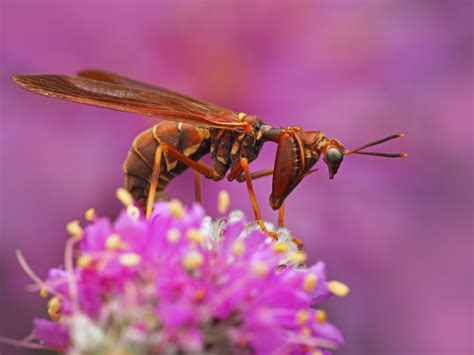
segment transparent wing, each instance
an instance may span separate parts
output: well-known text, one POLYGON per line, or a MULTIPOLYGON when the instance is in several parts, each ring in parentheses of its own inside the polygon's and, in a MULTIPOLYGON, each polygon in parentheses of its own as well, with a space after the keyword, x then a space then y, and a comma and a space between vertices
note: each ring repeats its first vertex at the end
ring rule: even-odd
POLYGON ((247 128, 248 124, 240 121, 237 113, 212 104, 202 102, 175 92, 104 72, 94 71, 86 71, 77 76, 49 75, 17 75, 13 77, 14 82, 25 89, 42 95, 89 105, 154 117, 167 120, 192 124, 202 126, 226 129, 240 129, 247 128))
POLYGON ((99 70, 89 69, 80 71, 77 75, 86 78, 98 81, 106 82, 122 86, 155 93, 158 95, 166 96, 174 99, 192 103, 196 106, 208 112, 211 112, 217 115, 224 115, 233 116, 234 121, 238 121, 238 115, 233 111, 214 104, 193 98, 165 88, 158 86, 142 82, 129 78, 113 73, 99 70))

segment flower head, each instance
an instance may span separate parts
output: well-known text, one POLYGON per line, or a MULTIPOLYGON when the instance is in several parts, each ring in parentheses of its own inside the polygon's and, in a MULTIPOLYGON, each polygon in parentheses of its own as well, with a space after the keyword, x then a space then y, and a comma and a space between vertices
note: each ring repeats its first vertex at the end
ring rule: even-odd
POLYGON ((149 220, 130 206, 114 221, 89 213, 91 223, 82 230, 75 221, 72 236, 78 244, 74 260, 69 267, 51 269, 41 288, 49 292, 48 310, 51 320, 35 319, 33 336, 45 345, 71 354, 92 353, 154 353, 175 354, 179 353, 294 354, 325 354, 341 345, 343 340, 337 328, 327 322, 327 314, 316 307, 321 301, 344 290, 344 284, 326 281, 325 263, 319 262, 309 267, 304 267, 305 254, 292 242, 287 231, 279 229, 279 240, 275 242, 268 238, 254 226, 247 223, 241 212, 233 212, 227 217, 216 221, 204 215, 203 209, 198 204, 189 209, 176 201, 157 203, 149 220))

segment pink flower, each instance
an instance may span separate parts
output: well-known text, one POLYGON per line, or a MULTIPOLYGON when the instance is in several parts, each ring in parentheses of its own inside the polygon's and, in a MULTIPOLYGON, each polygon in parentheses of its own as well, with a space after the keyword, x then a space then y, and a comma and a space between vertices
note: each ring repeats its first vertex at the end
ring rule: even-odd
POLYGON ((227 217, 216 221, 206 216, 199 204, 187 209, 175 201, 157 203, 149 221, 133 206, 128 206, 115 221, 95 217, 83 232, 77 225, 74 233, 79 245, 72 270, 52 269, 43 285, 52 295, 48 304, 48 312, 53 320, 35 320, 33 334, 37 340, 44 344, 71 354, 84 353, 180 353, 299 354, 319 353, 328 354, 343 343, 342 335, 337 328, 327 322, 325 311, 316 309, 320 302, 334 294, 344 296, 348 288, 340 282, 326 280, 324 263, 320 262, 307 268, 304 266, 305 254, 297 249, 286 230, 279 230, 279 242, 274 242, 246 221, 241 212, 233 212, 227 217))

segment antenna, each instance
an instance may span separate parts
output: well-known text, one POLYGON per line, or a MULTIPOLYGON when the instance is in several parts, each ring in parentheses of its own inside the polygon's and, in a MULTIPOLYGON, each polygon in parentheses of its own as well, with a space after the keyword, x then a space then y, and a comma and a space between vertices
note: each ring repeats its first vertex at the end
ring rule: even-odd
POLYGON ((391 158, 397 158, 406 157, 409 155, 405 153, 393 153, 371 152, 362 152, 363 149, 377 145, 398 138, 404 137, 404 133, 399 133, 401 134, 397 134, 391 135, 386 137, 364 145, 354 149, 345 151, 344 154, 347 155, 354 153, 355 154, 374 156, 384 157, 391 158))

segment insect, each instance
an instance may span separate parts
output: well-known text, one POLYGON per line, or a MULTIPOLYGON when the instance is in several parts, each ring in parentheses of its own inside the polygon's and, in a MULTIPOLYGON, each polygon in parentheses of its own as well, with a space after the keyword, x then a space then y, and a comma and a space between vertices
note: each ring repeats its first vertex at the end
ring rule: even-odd
POLYGON ((211 180, 222 180, 226 175, 229 181, 235 180, 246 183, 256 219, 263 231, 275 238, 275 233, 268 231, 263 222, 251 180, 272 175, 272 191, 269 201, 274 210, 280 209, 279 224, 283 225, 283 202, 305 177, 314 172, 313 167, 321 157, 327 166, 330 180, 334 178, 344 158, 352 154, 359 154, 391 158, 404 157, 408 155, 364 151, 364 149, 403 136, 397 133, 354 149, 346 149, 339 140, 327 137, 322 131, 306 131, 296 126, 281 128, 269 126, 256 116, 239 113, 165 89, 104 71, 88 70, 79 72, 77 76, 49 75, 13 75, 13 81, 27 90, 50 97, 158 118, 165 120, 138 135, 133 143, 123 166, 125 175, 125 186, 146 211, 146 217, 150 216, 157 192, 162 192, 171 180, 188 168, 195 170, 197 199, 201 199, 199 179, 201 175, 211 180), (249 164, 257 158, 264 142, 273 142, 278 144, 273 168, 250 173, 249 164), (200 159, 210 152, 214 167, 209 166, 200 159))

